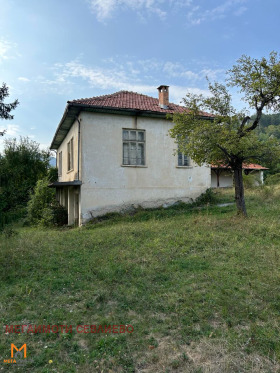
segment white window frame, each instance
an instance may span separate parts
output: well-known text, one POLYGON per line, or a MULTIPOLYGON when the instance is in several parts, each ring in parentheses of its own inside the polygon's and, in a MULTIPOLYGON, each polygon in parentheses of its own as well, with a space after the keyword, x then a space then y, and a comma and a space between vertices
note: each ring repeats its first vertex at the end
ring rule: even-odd
POLYGON ((188 167, 192 166, 190 164, 190 157, 184 153, 178 151, 177 166, 178 167, 188 167))
POLYGON ((146 131, 141 129, 122 128, 122 166, 135 167, 146 167, 146 131), (125 158, 125 144, 127 147, 127 155, 125 158), (136 151, 136 158, 132 158, 132 154, 136 151), (143 153, 141 157, 137 157, 139 152, 143 153), (141 139, 140 134, 143 134, 142 137, 141 139), (133 133, 136 133, 134 138, 133 133), (133 150, 133 145, 135 147, 133 150))

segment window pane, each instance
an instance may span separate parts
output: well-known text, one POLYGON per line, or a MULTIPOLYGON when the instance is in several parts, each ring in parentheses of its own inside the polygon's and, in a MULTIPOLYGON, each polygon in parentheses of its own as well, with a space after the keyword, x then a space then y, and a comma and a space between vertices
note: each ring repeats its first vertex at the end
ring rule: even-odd
POLYGON ((71 169, 73 169, 73 137, 71 140, 71 145, 70 150, 71 154, 70 157, 71 165, 71 169))
POLYGON ((128 165, 129 163, 129 144, 127 143, 123 143, 123 164, 128 165))
POLYGON ((183 158, 182 160, 183 156, 183 155, 180 151, 178 154, 178 166, 182 166, 183 164, 183 158))
POLYGON ((136 131, 130 131, 130 138, 128 139, 132 140, 136 140, 136 131))
POLYGON ((130 164, 132 165, 136 165, 137 163, 137 153, 136 155, 137 151, 136 144, 135 142, 131 142, 130 145, 130 149, 129 156, 130 164))
POLYGON ((67 169, 69 172, 70 168, 70 142, 68 142, 67 145, 67 169))
POLYGON ((140 141, 144 141, 144 132, 138 131, 138 139, 136 140, 140 141))
POLYGON ((123 130, 123 140, 128 140, 129 138, 129 131, 127 130, 123 130))
POLYGON ((144 165, 144 144, 142 143, 138 143, 137 156, 137 164, 140 165, 144 165))
POLYGON ((189 166, 189 158, 186 154, 185 156, 184 154, 183 159, 184 157, 183 161, 183 165, 185 166, 189 166))
POLYGON ((145 131, 141 130, 130 130, 122 129, 123 145, 123 165, 145 165, 145 131))

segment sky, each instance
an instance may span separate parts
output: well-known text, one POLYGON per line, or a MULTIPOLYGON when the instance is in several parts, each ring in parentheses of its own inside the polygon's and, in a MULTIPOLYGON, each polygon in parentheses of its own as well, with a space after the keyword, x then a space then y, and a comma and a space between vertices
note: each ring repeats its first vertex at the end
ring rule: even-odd
MULTIPOLYGON (((276 0, 41 0, 0 0, 0 83, 5 82, 10 88, 10 97, 6 99, 7 103, 17 98, 21 103, 14 111, 14 120, 0 120, 0 131, 7 128, 7 134, 0 138, 0 151, 3 150, 3 138, 26 136, 39 143, 42 148, 47 148, 50 144, 63 113, 68 100, 90 97, 113 93, 123 89, 157 97, 157 87, 162 84, 170 86, 170 101, 179 104, 187 92, 207 93, 206 75, 212 81, 224 82, 226 72, 244 54, 257 58, 267 57, 272 50, 279 51, 279 30, 280 2, 276 0)), ((233 89, 234 102, 238 106, 243 107, 239 97, 233 89)))

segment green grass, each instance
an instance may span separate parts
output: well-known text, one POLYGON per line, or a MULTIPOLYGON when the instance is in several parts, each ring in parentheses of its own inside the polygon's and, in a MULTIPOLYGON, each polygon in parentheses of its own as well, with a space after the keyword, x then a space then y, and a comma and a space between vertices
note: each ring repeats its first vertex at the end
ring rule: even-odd
MULTIPOLYGON (((26 342, 29 357, 34 360, 23 369, 30 372, 176 372, 280 372, 280 326, 280 219, 280 194, 277 189, 261 188, 247 192, 248 219, 237 217, 234 205, 223 207, 207 205, 202 208, 180 204, 171 208, 137 212, 132 216, 113 216, 82 228, 68 229, 46 229, 19 227, 4 231, 0 238, 0 273, 1 283, 0 320, 2 329, 0 335, 0 370, 23 371, 15 366, 3 365, 3 359, 9 358, 11 342, 19 347, 26 342), (78 334, 74 329, 72 334, 4 334, 5 324, 28 324, 73 325, 73 329, 80 324, 110 325, 129 324, 134 326, 134 332, 130 334, 78 334)), ((217 192, 217 202, 233 202, 233 190, 217 192)))

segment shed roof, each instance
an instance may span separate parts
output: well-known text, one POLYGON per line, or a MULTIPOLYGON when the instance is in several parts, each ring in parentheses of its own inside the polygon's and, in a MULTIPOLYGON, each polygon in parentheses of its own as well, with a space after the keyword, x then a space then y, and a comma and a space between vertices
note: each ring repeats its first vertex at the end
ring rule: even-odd
MULTIPOLYGON (((243 169, 252 170, 267 170, 268 168, 262 166, 257 164, 251 164, 253 163, 247 164, 243 163, 242 167, 243 169)), ((211 168, 214 169, 229 169, 232 167, 221 164, 223 165, 215 165, 211 164, 211 168)))

